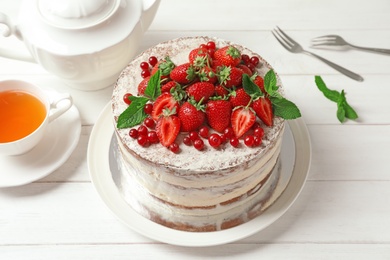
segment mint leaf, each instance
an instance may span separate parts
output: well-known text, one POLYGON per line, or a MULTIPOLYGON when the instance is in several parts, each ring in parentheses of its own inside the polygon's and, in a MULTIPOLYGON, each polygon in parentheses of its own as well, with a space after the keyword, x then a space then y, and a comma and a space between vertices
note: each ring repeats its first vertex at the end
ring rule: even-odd
POLYGON ((273 70, 269 70, 266 74, 264 78, 264 88, 267 93, 272 96, 273 93, 278 89, 276 76, 273 70))
POLYGON ((320 76, 315 76, 315 82, 318 88, 324 95, 326 97, 330 100, 337 103, 337 116, 338 120, 342 123, 347 119, 345 118, 351 119, 353 120, 358 118, 358 115, 354 109, 348 104, 346 99, 344 90, 342 90, 340 94, 338 91, 329 89, 324 82, 320 76))
POLYGON ((161 95, 161 91, 160 80, 161 71, 159 70, 157 70, 157 72, 153 74, 150 78, 148 82, 148 84, 145 90, 144 95, 148 97, 153 101, 159 96, 161 95))
POLYGON ((131 96, 129 98, 132 102, 126 110, 122 112, 118 118, 117 124, 117 128, 120 129, 132 127, 141 123, 147 116, 147 115, 144 110, 144 107, 146 103, 147 103, 149 99, 145 97, 131 96))
POLYGON ((318 88, 324 95, 326 97, 330 100, 334 102, 338 102, 339 98, 340 98, 340 94, 338 91, 334 90, 332 90, 328 89, 326 85, 320 76, 315 76, 315 81, 318 88))
POLYGON ((284 98, 280 98, 270 97, 270 99, 274 109, 274 115, 277 116, 281 117, 287 120, 295 119, 301 117, 301 114, 299 108, 292 102, 284 98))
POLYGON ((245 91, 248 94, 254 98, 258 97, 263 96, 263 94, 259 87, 257 86, 247 74, 243 74, 242 80, 242 84, 245 91))

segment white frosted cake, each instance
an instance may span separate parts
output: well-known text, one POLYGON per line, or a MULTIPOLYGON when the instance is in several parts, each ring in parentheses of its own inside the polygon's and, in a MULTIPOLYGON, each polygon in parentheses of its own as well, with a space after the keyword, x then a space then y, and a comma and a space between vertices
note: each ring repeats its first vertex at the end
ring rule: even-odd
MULTIPOLYGON (((215 89, 222 85, 226 94, 223 98, 211 98, 222 95, 215 90, 208 101, 202 100, 196 103, 203 105, 204 120, 201 125, 192 129, 188 132, 180 113, 175 109, 168 115, 157 116, 153 113, 143 111, 139 124, 129 126, 124 118, 129 105, 123 98, 130 93, 135 97, 140 97, 139 83, 149 76, 141 73, 142 69, 155 73, 152 68, 155 62, 152 61, 148 70, 142 62, 148 62, 150 57, 155 57, 158 61, 170 59, 176 67, 189 61, 189 53, 203 44, 204 50, 211 49, 206 66, 213 67, 215 74, 221 73, 220 67, 230 67, 213 60, 213 55, 217 56, 217 50, 230 45, 239 51, 241 65, 252 61, 243 60, 242 56, 255 57, 248 73, 252 80, 257 75, 262 78, 273 68, 257 54, 242 46, 220 39, 205 37, 191 37, 176 39, 158 44, 137 56, 121 73, 114 88, 112 102, 113 121, 122 163, 125 169, 122 178, 133 199, 132 207, 141 215, 164 226, 184 231, 215 231, 230 228, 246 222, 261 214, 273 202, 269 200, 277 186, 280 175, 280 154, 285 123, 284 119, 278 116, 272 116, 272 121, 266 125, 257 114, 258 110, 251 102, 259 98, 257 93, 246 106, 237 104, 229 111, 230 124, 227 128, 234 128, 234 134, 228 134, 228 130, 212 126, 213 119, 208 110, 216 100, 230 102, 237 91, 243 87, 240 83, 233 87, 229 86, 219 77, 213 84, 215 89), (181 123, 180 131, 174 135, 174 140, 168 144, 166 136, 171 137, 171 132, 177 132, 172 128, 176 119, 172 121, 172 117, 177 117, 181 123), (142 134, 149 136, 149 132, 158 132, 158 141, 152 133, 150 139, 142 140, 140 126, 146 127, 147 133, 142 134), (250 128, 243 134, 238 131, 249 124, 250 128), (219 137, 209 142, 211 133, 216 133, 219 137), (206 128, 209 132, 205 137, 200 128, 206 128), (263 129, 259 140, 256 128, 263 129), (145 119, 154 117, 153 123, 146 123, 145 119)), ((200 80, 197 73, 190 82, 177 84, 187 95, 178 102, 179 111, 190 98, 192 93, 189 89, 192 84, 211 80, 200 80)), ((156 109, 158 96, 174 92, 170 91, 161 93, 157 92, 157 99, 148 97, 145 101, 156 109)), ((160 64, 160 87, 168 81, 173 81, 174 76, 162 76, 160 64)), ((280 80, 276 77, 279 88, 278 93, 282 93, 280 80)), ((193 64, 196 72, 200 70, 194 60, 193 64)), ((190 123, 195 122, 195 117, 191 117, 190 123)), ((132 98, 133 105, 139 101, 132 98)), ((268 96, 264 92, 260 99, 268 96)), ((133 117, 141 115, 133 112, 133 117)), ((241 77, 248 71, 244 69, 241 77)))

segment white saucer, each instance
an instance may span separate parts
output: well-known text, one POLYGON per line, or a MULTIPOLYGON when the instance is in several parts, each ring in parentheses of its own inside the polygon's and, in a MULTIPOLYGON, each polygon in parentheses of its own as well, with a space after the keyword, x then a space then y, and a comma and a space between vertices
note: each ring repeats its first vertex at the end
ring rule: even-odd
POLYGON ((270 225, 283 215, 294 202, 300 193, 306 180, 309 170, 311 158, 311 146, 308 131, 303 119, 289 121, 285 133, 281 152, 282 168, 282 175, 288 176, 287 185, 285 189, 271 206, 261 215, 250 221, 235 227, 221 231, 209 232, 188 232, 176 230, 163 226, 143 217, 131 208, 115 184, 114 180, 117 169, 117 161, 115 153, 113 150, 114 127, 112 121, 112 116, 109 103, 103 110, 96 123, 91 133, 88 149, 88 155, 87 160, 91 179, 99 195, 111 211, 123 222, 135 231, 145 236, 158 241, 170 244, 184 246, 213 246, 228 243, 242 239, 260 231, 270 225))
POLYGON ((43 140, 38 145, 28 152, 22 155, 16 156, 0 156, 0 163, 1 167, 0 174, 0 188, 24 185, 45 177, 60 167, 69 157, 75 148, 79 140, 81 131, 81 124, 79 112, 75 106, 72 106, 68 111, 48 125, 47 131, 44 136, 43 140))

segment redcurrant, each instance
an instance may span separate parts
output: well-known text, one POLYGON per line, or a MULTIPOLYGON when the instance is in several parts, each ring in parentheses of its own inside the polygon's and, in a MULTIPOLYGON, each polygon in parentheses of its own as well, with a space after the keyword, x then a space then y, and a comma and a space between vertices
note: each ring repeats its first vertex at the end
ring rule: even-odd
POLYGON ((208 139, 209 143, 212 147, 216 148, 220 146, 222 141, 220 136, 218 134, 214 133, 215 134, 211 134, 208 139))
POLYGON ((146 119, 145 117, 144 124, 144 125, 148 127, 149 128, 154 128, 155 124, 155 122, 152 118, 148 117, 146 119))
POLYGON ((146 62, 141 62, 140 64, 140 68, 143 70, 148 70, 149 68, 149 64, 146 62))
POLYGON ((145 113, 150 115, 152 113, 153 109, 153 105, 150 103, 146 104, 145 103, 144 109, 145 113))
POLYGON ((138 130, 133 128, 133 130, 132 128, 129 132, 129 136, 135 139, 138 137, 138 130))
POLYGON ((128 98, 133 95, 130 93, 126 93, 125 95, 124 93, 123 100, 124 102, 129 105, 131 104, 131 100, 128 98))
POLYGON ((139 135, 137 138, 137 140, 138 144, 142 146, 146 146, 148 143, 148 137, 145 135, 139 135))
POLYGON ((172 152, 177 153, 179 152, 179 145, 175 143, 172 143, 169 147, 169 148, 172 152))
POLYGON ((151 66, 153 67, 157 64, 158 60, 155 56, 150 56, 152 57, 149 57, 148 61, 151 66))
POLYGON ((251 147, 254 145, 254 136, 252 135, 248 135, 244 138, 244 142, 246 146, 251 147))
POLYGON ((230 140, 230 144, 234 147, 238 147, 239 145, 239 139, 235 137, 232 137, 230 140))
POLYGON ((200 128, 199 131, 199 135, 204 138, 208 138, 209 134, 209 128, 206 126, 204 126, 200 128))
POLYGON ((203 150, 204 146, 204 144, 203 140, 199 139, 195 140, 193 144, 196 149, 199 150, 203 150))
POLYGON ((148 136, 148 141, 151 143, 158 143, 159 140, 157 135, 156 131, 150 131, 149 133, 148 131, 147 138, 148 136))

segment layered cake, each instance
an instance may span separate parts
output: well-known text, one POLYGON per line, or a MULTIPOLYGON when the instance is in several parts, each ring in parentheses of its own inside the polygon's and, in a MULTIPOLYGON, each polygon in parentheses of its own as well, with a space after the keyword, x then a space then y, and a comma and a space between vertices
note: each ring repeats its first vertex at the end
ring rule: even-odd
POLYGON ((261 214, 275 199, 270 200, 280 177, 280 154, 285 123, 280 107, 276 109, 274 105, 284 99, 280 81, 273 71, 270 65, 257 54, 242 46, 221 39, 205 37, 191 37, 176 39, 158 44, 137 56, 121 73, 114 88, 112 99, 112 110, 121 163, 124 167, 122 180, 125 191, 131 199, 130 205, 141 215, 157 223, 174 229, 197 232, 222 230, 242 224, 261 214), (187 73, 184 78, 177 75, 179 71, 187 73), (235 72, 239 80, 233 83, 235 72), (164 90, 169 82, 170 87, 164 90))

